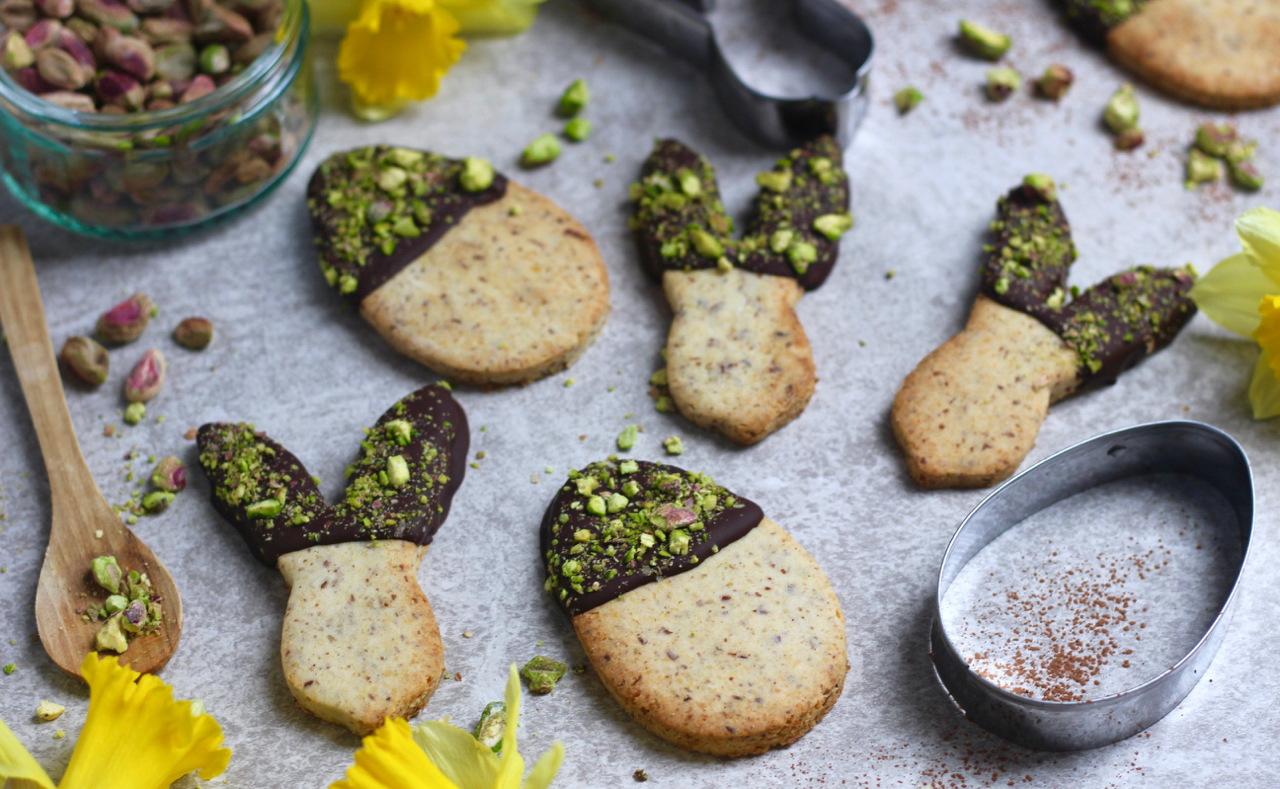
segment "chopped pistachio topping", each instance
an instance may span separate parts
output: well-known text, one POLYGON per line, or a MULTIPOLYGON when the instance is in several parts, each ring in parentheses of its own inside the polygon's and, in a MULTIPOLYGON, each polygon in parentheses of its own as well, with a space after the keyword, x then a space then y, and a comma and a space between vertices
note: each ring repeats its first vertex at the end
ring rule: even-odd
POLYGON ((617 438, 616 444, 618 449, 623 451, 630 450, 636 443, 638 436, 638 427, 633 424, 625 427, 621 432, 617 438))
POLYGON ((906 115, 923 101, 923 95, 916 87, 908 86, 898 91, 894 96, 894 102, 900 115, 906 115))
POLYGON ((126 423, 132 425, 137 425, 145 418, 146 412, 145 404, 140 402, 131 402, 125 409, 123 418, 126 423))
POLYGON ((39 704, 36 711, 36 716, 40 719, 46 721, 51 721, 55 720, 62 715, 66 707, 43 699, 39 704))
POLYGON ((492 702, 485 707, 474 732, 474 737, 480 744, 496 753, 501 753, 503 737, 505 733, 507 722, 507 710, 504 702, 492 702))
POLYGON ((681 438, 673 435, 663 441, 664 448, 669 455, 680 455, 683 451, 683 446, 681 438))
POLYGON ((537 656, 526 664, 520 671, 521 676, 527 681, 530 692, 536 695, 541 695, 549 693, 553 690, 555 685, 564 675, 568 668, 566 664, 544 656, 537 656))
POLYGON ((527 167, 541 166, 551 162, 558 158, 561 152, 561 147, 559 142, 553 134, 544 134, 532 141, 523 151, 521 160, 523 165, 527 167))
POLYGON ((487 160, 476 157, 468 157, 463 160, 463 166, 459 178, 460 185, 466 192, 481 192, 492 186, 495 176, 494 168, 487 160))
POLYGON ((564 130, 565 137, 574 142, 580 142, 586 140, 589 136, 592 130, 591 122, 585 118, 574 118, 566 123, 564 130))
POLYGON ((854 222, 852 216, 846 212, 839 214, 828 214, 817 217, 813 223, 813 228, 830 240, 837 240, 846 232, 853 227, 854 222))
POLYGON ((994 61, 998 60, 1007 52, 1011 45, 1011 40, 1009 36, 971 21, 962 20, 959 25, 959 33, 961 42, 974 54, 985 59, 994 61))
POLYGON ((573 117, 589 104, 590 93, 589 88, 585 80, 579 78, 569 85, 559 100, 557 107, 558 113, 565 117, 573 117))
POLYGON ((1104 120, 1106 124, 1113 132, 1118 134, 1128 129, 1135 128, 1139 119, 1140 111, 1138 103, 1131 84, 1126 83, 1111 97, 1106 106, 1104 113, 1104 120))

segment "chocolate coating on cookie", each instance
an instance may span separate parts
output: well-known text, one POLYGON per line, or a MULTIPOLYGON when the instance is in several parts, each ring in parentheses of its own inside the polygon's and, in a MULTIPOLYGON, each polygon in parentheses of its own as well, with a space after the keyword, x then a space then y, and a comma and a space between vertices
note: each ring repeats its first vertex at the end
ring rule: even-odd
POLYGON ((506 178, 495 173, 491 185, 480 191, 466 191, 460 179, 465 162, 432 153, 396 147, 372 146, 333 154, 318 167, 308 186, 308 204, 322 269, 328 282, 357 303, 427 251, 472 208, 500 200, 506 192, 506 178))
POLYGON ((763 514, 758 505, 729 493, 704 474, 688 472, 673 466, 643 461, 609 461, 596 462, 571 475, 546 510, 541 527, 541 548, 548 574, 545 587, 570 616, 581 614, 648 583, 689 570, 743 536, 762 521, 763 514))
POLYGON ((1197 312, 1188 295, 1196 279, 1191 269, 1159 269, 1151 267, 1138 267, 1112 276, 1081 294, 1067 306, 1041 320, 1079 354, 1081 362, 1081 388, 1113 384, 1119 375, 1150 355, 1166 347, 1197 312))
POLYGON ((1067 19, 1083 38, 1096 45, 1103 45, 1109 31, 1140 11, 1148 0, 1062 0, 1067 19))
POLYGON ((211 482, 211 499, 216 510, 238 530, 257 559, 271 567, 281 555, 317 545, 392 538, 427 545, 447 516, 452 499, 463 479, 470 436, 464 411, 449 392, 434 383, 405 397, 383 415, 361 443, 361 457, 348 468, 349 482, 342 501, 327 506, 316 482, 293 454, 249 424, 211 423, 198 429, 199 462, 211 482))
POLYGON ((998 218, 990 224, 995 239, 981 273, 981 289, 984 294, 1001 304, 1043 319, 1055 303, 1060 308, 1065 301, 1068 270, 1076 256, 1069 223, 1058 201, 1030 185, 1024 184, 1011 190, 997 205, 998 218))
POLYGON ((714 169, 699 153, 673 138, 659 141, 643 166, 641 180, 631 188, 636 209, 632 219, 644 265, 649 274, 659 280, 663 271, 735 266, 754 272, 793 277, 806 289, 818 288, 829 275, 838 256, 839 236, 853 224, 849 214, 849 191, 840 148, 832 137, 822 137, 794 150, 771 170, 756 176, 761 189, 753 204, 753 215, 742 240, 732 238, 733 224, 721 201, 714 169))

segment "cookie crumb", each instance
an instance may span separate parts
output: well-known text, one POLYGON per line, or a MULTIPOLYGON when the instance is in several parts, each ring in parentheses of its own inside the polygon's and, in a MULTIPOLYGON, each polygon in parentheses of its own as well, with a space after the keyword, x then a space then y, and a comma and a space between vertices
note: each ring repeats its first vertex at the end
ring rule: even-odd
POLYGON ((106 424, 103 429, 103 437, 111 437, 115 435, 116 429, 115 425, 111 424, 106 424))
POLYGON ((470 631, 463 631, 462 635, 464 636, 462 637, 469 639, 473 637, 473 633, 470 631))
POLYGON ((65 731, 60 729, 56 731, 53 735, 54 739, 61 739, 66 736, 65 731))

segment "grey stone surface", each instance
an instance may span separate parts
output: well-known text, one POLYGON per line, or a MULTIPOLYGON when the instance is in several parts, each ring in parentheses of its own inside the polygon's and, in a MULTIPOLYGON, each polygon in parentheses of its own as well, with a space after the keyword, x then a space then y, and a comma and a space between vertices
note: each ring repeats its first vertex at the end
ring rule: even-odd
MULTIPOLYGON (((1278 203, 1275 185, 1249 196, 1222 184, 1192 192, 1182 188, 1182 158, 1197 123, 1221 116, 1173 103, 1139 86, 1148 143, 1134 154, 1115 153, 1099 121, 1103 104, 1126 77, 1064 28, 1048 2, 857 0, 879 39, 871 113, 847 155, 857 221, 831 279, 799 304, 822 380, 803 417, 754 448, 742 449, 653 409, 645 391, 670 319, 659 288, 642 276, 626 226, 626 192, 654 136, 675 134, 706 153, 719 168, 729 209, 741 217, 754 189, 751 176, 775 159, 732 129, 699 76, 564 0, 552 0, 527 36, 474 43, 432 100, 383 125, 362 125, 341 112, 335 88, 307 158, 271 200, 234 222, 179 241, 129 245, 81 239, 39 222, 7 196, 0 197, 0 220, 24 226, 35 254, 54 342, 91 330, 96 315, 137 289, 150 293, 162 312, 142 340, 112 353, 112 377, 98 392, 67 384, 71 413, 100 488, 115 503, 129 496, 127 451, 143 455, 131 468, 141 479, 149 453, 196 459, 184 431, 212 419, 252 420, 299 455, 335 497, 364 427, 394 401, 435 376, 394 353, 322 281, 314 259, 302 195, 310 170, 332 150, 383 141, 484 158, 565 206, 593 232, 609 265, 614 313, 594 347, 568 373, 505 391, 458 390, 473 426, 472 449, 488 453, 469 474, 419 576, 440 620, 450 674, 424 714, 471 726, 486 702, 500 698, 507 665, 542 653, 577 664, 584 658, 568 623, 543 592, 535 526, 564 471, 612 453, 616 434, 632 421, 646 428, 631 456, 661 459, 661 438, 680 434, 687 449, 679 461, 756 500, 816 557, 832 578, 847 615, 851 669, 843 697, 826 720, 793 747, 731 762, 677 751, 647 733, 619 710, 593 675, 569 676, 552 696, 528 700, 521 739, 528 757, 563 739, 568 753, 558 787, 630 786, 636 768, 648 770, 651 786, 1085 786, 1257 786, 1273 780, 1280 758, 1273 744, 1280 684, 1267 634, 1275 621, 1279 421, 1253 422, 1244 397, 1257 348, 1198 318, 1174 345, 1109 388, 1056 405, 1043 427, 1031 462, 1100 431, 1158 419, 1201 419, 1237 436, 1254 460, 1259 497, 1254 552, 1242 584, 1239 612, 1210 672, 1177 710, 1143 735, 1111 747, 1074 755, 1037 755, 990 740, 958 714, 934 681, 927 652, 928 613, 938 563, 953 529, 984 494, 980 491, 923 492, 910 482, 887 425, 887 411, 901 377, 962 324, 976 287, 980 249, 996 198, 1030 171, 1057 177, 1081 254, 1071 281, 1085 286, 1126 265, 1194 263, 1203 270, 1239 248, 1230 221, 1247 207, 1278 203), (962 16, 984 21, 1015 37, 1007 62, 1031 76, 1056 60, 1075 70, 1078 83, 1059 105, 1020 93, 998 106, 979 93, 988 65, 960 54, 951 37, 962 16), (516 160, 527 141, 562 124, 551 111, 562 88, 580 75, 592 83, 594 135, 547 168, 523 173, 516 160), (121 382, 133 360, 154 345, 170 358, 169 384, 138 427, 123 427, 121 382), (191 313, 212 317, 218 334, 206 352, 185 352, 168 337, 173 325, 191 313), (927 98, 910 116, 898 118, 890 96, 911 83, 927 98), (102 437, 106 423, 118 425, 120 438, 102 437)), ((182 643, 163 676, 181 696, 203 698, 235 750, 228 786, 322 788, 341 777, 359 740, 296 709, 283 682, 277 649, 286 592, 277 572, 260 567, 209 504, 207 483, 195 473, 192 484, 162 516, 140 519, 135 530, 174 571, 187 618, 182 643)), ((0 355, 0 644, 0 663, 16 662, 17 673, 0 679, 0 715, 56 777, 69 757, 88 700, 83 686, 60 675, 34 639, 33 599, 50 513, 43 466, 7 352, 0 355), (41 698, 69 705, 56 725, 33 720, 41 698)), ((1243 133, 1263 140, 1258 162, 1266 174, 1280 175, 1280 112, 1238 115, 1243 133)), ((320 83, 332 89, 332 45, 316 47, 320 83)), ((770 60, 747 48, 739 55, 747 66, 772 75, 770 60)))

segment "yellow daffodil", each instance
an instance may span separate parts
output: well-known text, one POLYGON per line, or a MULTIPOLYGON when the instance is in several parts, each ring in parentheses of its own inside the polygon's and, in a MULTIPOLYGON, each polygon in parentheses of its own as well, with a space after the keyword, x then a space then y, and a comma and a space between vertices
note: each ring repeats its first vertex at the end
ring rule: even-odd
MULTIPOLYGON (((172 688, 155 677, 121 666, 113 656, 98 660, 96 653, 88 654, 80 669, 91 690, 86 720, 65 773, 56 789, 163 789, 182 776, 196 770, 204 780, 222 774, 229 762, 231 750, 220 747, 223 738, 220 726, 212 717, 193 707, 193 701, 174 701, 172 688)), ((7 726, 0 720, 0 780, 0 785, 17 789, 55 789, 55 784, 22 746, 7 726)))
POLYGON ((443 722, 428 722, 412 729, 404 719, 389 719, 383 727, 363 740, 362 747, 355 755, 355 764, 347 770, 345 779, 332 784, 328 789, 547 789, 563 761, 563 747, 558 741, 540 757, 523 784, 524 762, 516 748, 521 691, 515 665, 510 669, 505 695, 507 721, 502 741, 501 756, 496 755, 469 733, 443 722))
POLYGON ((1280 415, 1280 213, 1261 207, 1246 212, 1236 219, 1236 229, 1244 250, 1222 261, 1196 283, 1190 294, 1198 307, 1212 320, 1234 333, 1257 340, 1261 348, 1249 391, 1254 417, 1260 419, 1280 415))

